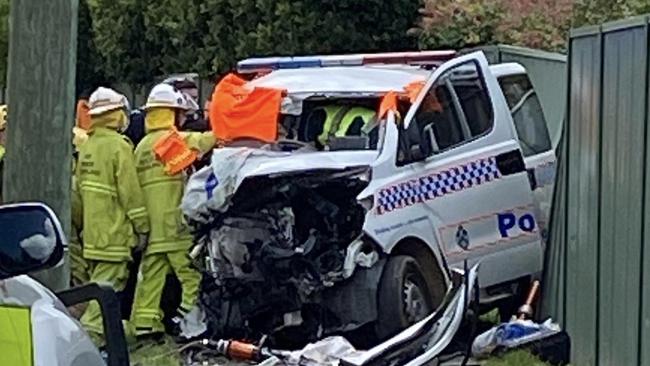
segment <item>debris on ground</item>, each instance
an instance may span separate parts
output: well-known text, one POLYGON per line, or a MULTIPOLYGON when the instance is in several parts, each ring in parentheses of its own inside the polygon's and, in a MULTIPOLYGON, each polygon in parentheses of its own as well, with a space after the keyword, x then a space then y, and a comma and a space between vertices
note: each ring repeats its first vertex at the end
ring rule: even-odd
POLYGON ((560 327, 549 319, 540 324, 534 322, 530 320, 523 320, 517 319, 509 322, 500 324, 481 334, 475 339, 472 345, 472 355, 475 357, 484 357, 489 355, 499 347, 512 348, 547 337, 560 332, 560 327))
POLYGON ((216 341, 207 341, 206 345, 213 351, 234 359, 261 362, 257 365, 270 366, 290 365, 297 366, 331 366, 343 364, 354 366, 369 366, 407 364, 414 366, 427 365, 437 358, 449 345, 460 327, 476 282, 477 265, 463 275, 455 273, 454 286, 447 294, 438 310, 389 339, 367 350, 358 350, 345 338, 338 336, 330 337, 311 343, 297 351, 276 350, 259 345, 225 340, 216 341))

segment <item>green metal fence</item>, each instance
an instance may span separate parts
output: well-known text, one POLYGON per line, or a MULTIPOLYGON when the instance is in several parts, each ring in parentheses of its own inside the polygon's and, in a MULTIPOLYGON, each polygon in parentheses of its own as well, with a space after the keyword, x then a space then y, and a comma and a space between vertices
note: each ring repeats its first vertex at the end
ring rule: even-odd
POLYGON ((478 48, 485 53, 490 63, 498 63, 515 62, 524 66, 539 97, 548 125, 550 134, 553 142, 553 146, 557 146, 559 142, 566 109, 566 67, 567 57, 561 54, 548 52, 527 48, 505 45, 496 45, 478 48))
POLYGON ((648 156, 650 143, 648 124, 648 87, 649 18, 645 16, 572 31, 570 37, 568 83, 568 119, 561 151, 560 176, 553 219, 544 303, 546 312, 561 321, 572 337, 573 362, 577 365, 650 365, 650 231, 645 230, 650 227, 650 173, 648 156))

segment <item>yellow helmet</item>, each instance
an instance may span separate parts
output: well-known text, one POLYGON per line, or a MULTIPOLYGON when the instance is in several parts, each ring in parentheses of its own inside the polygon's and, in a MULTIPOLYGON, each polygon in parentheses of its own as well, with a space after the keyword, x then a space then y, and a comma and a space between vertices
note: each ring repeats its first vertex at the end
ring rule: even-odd
POLYGON ((0 105, 0 131, 4 130, 6 128, 7 122, 7 105, 0 105))

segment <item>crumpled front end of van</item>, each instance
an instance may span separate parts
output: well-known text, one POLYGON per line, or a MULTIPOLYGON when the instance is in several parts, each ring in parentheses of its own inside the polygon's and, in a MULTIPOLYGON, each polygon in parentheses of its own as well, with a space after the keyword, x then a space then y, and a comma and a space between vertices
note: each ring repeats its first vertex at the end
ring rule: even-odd
POLYGON ((367 210, 356 198, 368 184, 370 164, 375 156, 374 152, 309 153, 292 155, 244 148, 215 149, 211 165, 193 175, 190 179, 183 203, 183 209, 196 233, 197 244, 202 247, 203 282, 201 292, 201 300, 213 332, 220 337, 237 337, 254 338, 272 334, 277 340, 298 340, 297 344, 317 339, 325 334, 358 329, 376 319, 376 287, 385 261, 381 252, 365 236, 362 229, 367 210))

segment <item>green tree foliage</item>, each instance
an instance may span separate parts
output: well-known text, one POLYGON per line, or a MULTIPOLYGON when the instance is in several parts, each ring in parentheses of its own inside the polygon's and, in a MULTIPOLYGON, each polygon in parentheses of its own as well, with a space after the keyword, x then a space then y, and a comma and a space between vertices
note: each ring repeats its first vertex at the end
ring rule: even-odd
POLYGON ((238 59, 255 55, 285 55, 307 53, 323 53, 410 49, 415 46, 415 40, 406 34, 417 17, 418 2, 413 0, 324 0, 318 1, 300 0, 87 0, 93 20, 92 27, 96 46, 103 59, 108 76, 134 83, 149 82, 156 76, 172 72, 197 71, 204 75, 215 75, 229 70, 238 59))
POLYGON ((198 0, 157 0, 153 1, 139 1, 145 3, 143 16, 144 26, 144 48, 155 51, 146 55, 149 60, 151 69, 158 73, 166 74, 171 73, 196 71, 198 54, 202 49, 203 37, 207 30, 205 26, 205 18, 201 16, 200 10, 202 1, 198 0))
POLYGON ((552 50, 563 49, 571 20, 572 0, 545 0, 541 1, 529 0, 424 0, 423 6, 420 10, 421 16, 416 28, 411 30, 411 34, 417 35, 421 48, 462 48, 482 44, 505 43, 552 50))
POLYGON ((577 0, 575 3, 573 21, 573 26, 579 27, 579 26, 599 24, 605 22, 650 12, 650 0, 577 0))
MULTIPOLYGON (((221 74, 228 71, 238 59, 253 56, 393 51, 421 48, 459 48, 482 44, 508 43, 552 50, 563 50, 569 26, 582 26, 650 12, 650 0, 354 0, 80 0, 77 78, 77 93, 115 81, 137 84, 151 83, 155 77, 175 72, 198 72, 204 76, 221 74)), ((7 65, 9 0, 0 0, 0 58, 0 84, 4 84, 7 65)))
MULTIPOLYGON (((154 48, 154 44, 148 41, 147 30, 145 26, 145 13, 147 9, 147 2, 140 0, 87 0, 88 6, 92 19, 92 29, 95 45, 103 60, 103 69, 109 77, 119 80, 137 84, 145 83, 158 71, 154 61, 159 58, 160 50, 154 48)), ((179 0, 178 3, 185 2, 179 0)))
POLYGON ((96 47, 94 37, 92 30, 92 20, 86 0, 79 0, 77 52, 76 81, 76 95, 87 94, 99 86, 110 84, 111 80, 106 77, 103 67, 104 67, 103 60, 96 47))

